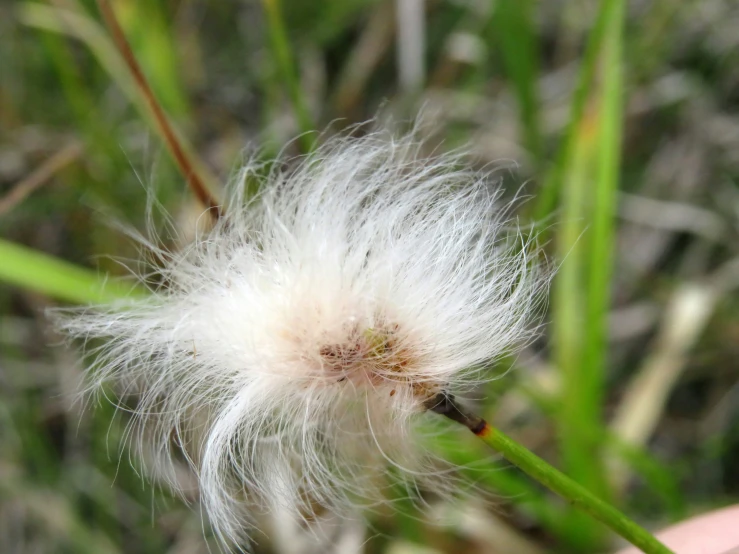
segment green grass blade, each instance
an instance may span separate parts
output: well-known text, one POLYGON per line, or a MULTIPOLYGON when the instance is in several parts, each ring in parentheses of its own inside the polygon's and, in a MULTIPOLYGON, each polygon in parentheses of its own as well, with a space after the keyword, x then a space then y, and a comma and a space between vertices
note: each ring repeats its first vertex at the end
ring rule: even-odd
POLYGON ((622 39, 625 8, 624 0, 615 2, 606 33, 601 60, 602 77, 599 105, 599 127, 595 165, 595 186, 593 190, 587 244, 589 255, 586 271, 587 308, 585 318, 585 346, 579 385, 582 416, 595 423, 601 421, 607 358, 607 331, 613 261, 615 225, 616 201, 620 165, 623 109, 622 54, 622 39))
POLYGON ((314 148, 316 139, 315 133, 316 129, 308 108, 301 86, 293 58, 280 6, 280 0, 263 0, 262 3, 266 14, 269 38, 275 60, 287 90, 301 134, 298 140, 302 150, 306 153, 314 148))
POLYGON ((537 88, 538 66, 537 41, 532 27, 531 0, 502 0, 498 3, 495 16, 493 19, 497 33, 500 39, 500 48, 506 70, 512 81, 517 97, 525 142, 534 160, 535 166, 539 167, 542 160, 542 149, 539 119, 539 104, 537 88))
MULTIPOLYGON (((601 496, 605 490, 601 469, 597 463, 598 457, 594 451, 598 444, 592 440, 593 418, 587 409, 591 405, 586 397, 591 391, 580 388, 584 365, 583 360, 586 296, 583 291, 584 283, 582 269, 585 264, 586 252, 583 246, 587 196, 596 123, 592 116, 587 116, 578 129, 578 137, 562 190, 563 223, 557 237, 559 256, 564 260, 554 284, 553 295, 554 353, 557 365, 562 373, 562 408, 559 413, 559 436, 563 469, 586 488, 601 496)), ((600 530, 590 525, 586 517, 581 516, 579 534, 595 545, 599 542, 600 530)))
POLYGON ((568 123, 564 135, 564 140, 558 152, 553 166, 549 171, 538 194, 538 198, 534 206, 534 220, 538 223, 543 222, 552 212, 556 206, 567 168, 572 159, 580 123, 583 116, 590 93, 596 71, 598 59, 605 33, 612 15, 613 9, 617 0, 603 0, 596 22, 589 36, 585 52, 580 67, 577 84, 573 95, 568 123))
MULTIPOLYGON (((601 498, 607 499, 611 497, 601 454, 602 443, 594 431, 601 428, 607 354, 607 317, 609 312, 616 190, 619 173, 622 116, 621 45, 625 9, 622 0, 604 0, 600 19, 604 24, 597 54, 600 70, 599 79, 593 79, 584 90, 583 111, 567 140, 565 162, 562 166, 561 198, 563 223, 557 239, 559 256, 564 260, 554 288, 555 358, 562 374, 562 408, 559 432, 563 465, 567 473, 577 478, 578 482, 601 498)), ((583 532, 598 532, 583 525, 583 532)))
POLYGON ((86 14, 74 10, 49 6, 35 2, 21 2, 16 5, 16 16, 21 23, 29 27, 59 33, 76 39, 85 44, 100 64, 116 82, 131 103, 139 105, 138 96, 133 82, 129 75, 125 64, 106 34, 104 28, 86 14))
POLYGON ((29 248, 1 239, 0 240, 0 281, 65 301, 75 303, 105 303, 140 294, 132 285, 108 279, 89 270, 29 248))

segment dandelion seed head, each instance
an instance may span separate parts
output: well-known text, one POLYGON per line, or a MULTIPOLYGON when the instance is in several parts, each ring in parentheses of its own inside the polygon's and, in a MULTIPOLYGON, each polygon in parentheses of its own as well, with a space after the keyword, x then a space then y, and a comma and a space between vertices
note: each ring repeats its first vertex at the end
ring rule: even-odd
POLYGON ((428 399, 445 390, 463 394, 491 377, 484 368, 530 336, 530 324, 544 281, 538 271, 531 239, 512 224, 491 176, 464 168, 462 154, 425 157, 415 138, 372 134, 363 138, 335 138, 287 170, 246 165, 232 186, 225 217, 183 249, 171 252, 145 242, 156 258, 161 281, 148 298, 119 305, 69 311, 59 317, 60 327, 71 337, 82 338, 94 359, 89 372, 93 390, 112 383, 120 397, 135 396, 133 437, 156 452, 159 470, 166 472, 179 449, 198 476, 202 502, 219 537, 237 545, 252 528, 255 513, 278 510, 308 521, 320 508, 346 515, 382 499, 388 467, 409 482, 434 474, 412 430, 428 399), (260 194, 247 200, 242 184, 248 179, 260 180, 260 194))

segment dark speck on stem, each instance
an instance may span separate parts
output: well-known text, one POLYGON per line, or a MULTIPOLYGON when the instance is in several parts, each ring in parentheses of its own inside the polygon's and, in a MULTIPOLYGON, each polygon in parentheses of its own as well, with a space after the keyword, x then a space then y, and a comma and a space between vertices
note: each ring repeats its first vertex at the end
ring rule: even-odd
POLYGON ((468 412, 457 404, 453 395, 447 393, 441 392, 427 400, 424 405, 427 409, 433 412, 446 417, 465 426, 476 435, 481 436, 487 435, 493 430, 483 418, 468 412))

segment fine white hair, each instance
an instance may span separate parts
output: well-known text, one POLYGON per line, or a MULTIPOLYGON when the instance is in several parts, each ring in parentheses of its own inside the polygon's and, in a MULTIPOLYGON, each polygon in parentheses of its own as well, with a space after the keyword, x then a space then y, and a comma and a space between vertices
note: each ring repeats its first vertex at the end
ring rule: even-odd
POLYGON ((157 260, 158 283, 148 296, 121 304, 66 311, 59 316, 59 325, 68 336, 82 339, 92 357, 90 376, 92 390, 112 385, 119 398, 133 399, 134 436, 157 454, 159 470, 171 467, 173 458, 184 456, 198 476, 201 500, 219 538, 236 546, 250 533, 256 513, 278 510, 308 522, 320 510, 348 516, 381 499, 390 474, 413 484, 429 472, 428 461, 413 428, 431 397, 447 391, 462 395, 490 377, 485 367, 531 336, 530 316, 536 308, 544 281, 530 235, 519 231, 500 201, 500 189, 489 174, 464 168, 462 153, 426 156, 413 136, 396 137, 378 133, 358 138, 333 138, 286 169, 274 165, 269 171, 248 163, 232 186, 224 217, 180 251, 169 251, 147 242, 157 260), (245 182, 260 182, 260 193, 247 200, 245 182))

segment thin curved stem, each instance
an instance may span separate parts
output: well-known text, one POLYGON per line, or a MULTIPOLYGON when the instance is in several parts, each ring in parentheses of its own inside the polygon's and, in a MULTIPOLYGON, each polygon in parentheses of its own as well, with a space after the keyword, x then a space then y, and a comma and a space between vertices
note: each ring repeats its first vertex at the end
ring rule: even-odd
POLYGON ((147 80, 141 67, 138 62, 121 26, 108 0, 97 0, 97 4, 104 21, 110 32, 112 40, 123 59, 135 83, 152 115, 162 137, 167 147, 191 189, 200 202, 204 205, 215 220, 223 215, 223 207, 214 196, 198 172, 188 153, 182 144, 169 120, 147 80))
POLYGON ((616 533, 647 554, 675 554, 651 534, 614 507, 598 498, 576 482, 500 431, 494 428, 482 418, 468 412, 459 406, 451 395, 441 393, 426 402, 427 409, 444 416, 465 426, 489 446, 503 455, 508 461, 579 509, 587 513, 607 526, 616 533))

